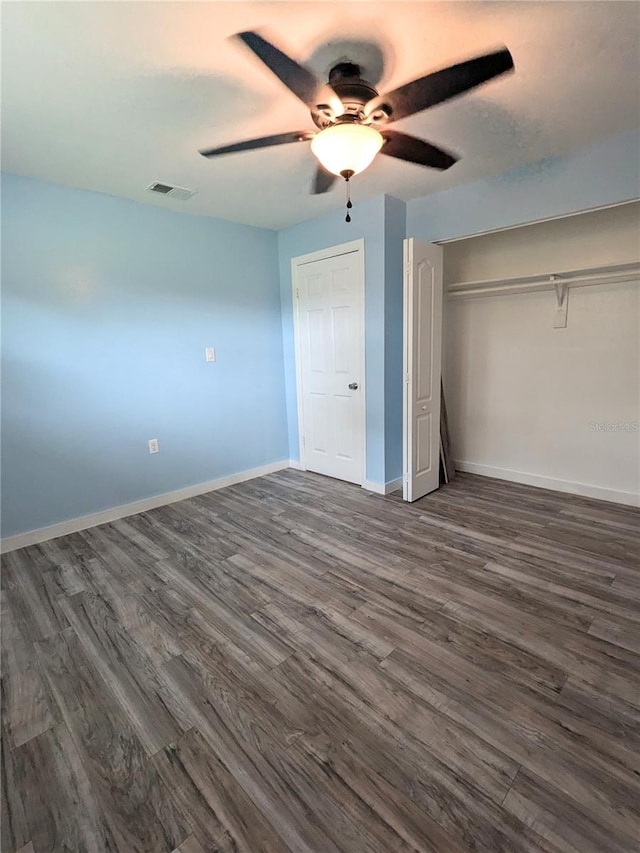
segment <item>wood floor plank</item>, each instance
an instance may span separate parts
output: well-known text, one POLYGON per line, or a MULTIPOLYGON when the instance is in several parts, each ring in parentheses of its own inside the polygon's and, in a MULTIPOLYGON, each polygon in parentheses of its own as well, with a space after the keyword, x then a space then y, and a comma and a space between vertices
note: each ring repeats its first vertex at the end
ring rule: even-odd
MULTIPOLYGON (((380 668, 377 660, 339 637, 333 637, 330 641, 317 630, 302 627, 297 635, 298 645, 314 668, 321 683, 337 693, 352 708, 357 709, 365 716, 374 712, 383 714, 403 731, 425 745, 436 758, 443 759, 453 768, 462 769, 470 781, 498 802, 502 800, 518 768, 518 764, 483 740, 476 738, 473 732, 465 730, 419 700, 393 685, 380 668)), ((287 630, 287 620, 272 609, 271 613, 281 620, 283 630, 287 630)))
MULTIPOLYGON (((504 608, 496 601, 490 601, 484 596, 485 601, 471 604, 449 601, 444 609, 457 620, 482 630, 490 620, 496 635, 520 648, 545 657, 553 664, 596 686, 606 685, 608 691, 622 699, 640 707, 640 683, 637 664, 632 658, 622 655, 620 648, 600 641, 596 644, 588 641, 598 639, 584 633, 584 640, 560 628, 554 633, 545 632, 545 620, 543 616, 538 620, 527 619, 514 609, 504 608)), ((459 590, 459 598, 464 601, 465 591, 459 590)))
POLYGON ((23 794, 23 781, 25 769, 21 760, 20 751, 11 749, 8 731, 3 722, 2 727, 1 749, 0 800, 1 804, 0 823, 0 838, 1 850, 10 853, 28 846, 31 836, 23 794))
POLYGON ((570 675, 560 693, 555 703, 568 709, 573 719, 580 719, 591 722, 600 729, 609 733, 633 749, 636 743, 640 754, 640 709, 607 692, 603 685, 599 688, 570 675))
POLYGON ((50 587, 45 583, 44 573, 36 565, 39 555, 35 548, 27 548, 2 555, 2 583, 3 593, 7 598, 18 630, 27 641, 31 642, 54 635, 68 627, 67 623, 56 598, 52 595, 50 587))
POLYGON ((155 561, 165 559, 170 556, 170 551, 166 548, 159 545, 155 539, 140 533, 129 521, 129 519, 120 519, 113 522, 108 526, 107 530, 111 530, 117 539, 115 540, 123 545, 128 544, 132 554, 134 554, 136 559, 145 562, 150 560, 155 561))
POLYGON ((309 736, 303 735, 303 741, 322 756, 356 755, 367 765, 368 772, 381 779, 398 793, 396 798, 403 804, 395 819, 401 821, 405 807, 410 811, 413 805, 436 822, 444 833, 445 841, 439 833, 430 834, 422 840, 423 845, 433 842, 443 852, 460 846, 464 850, 500 851, 504 853, 537 852, 548 849, 536 833, 530 833, 521 821, 511 816, 505 821, 504 814, 499 805, 457 772, 434 756, 424 744, 407 735, 382 712, 355 702, 345 705, 335 689, 330 674, 317 664, 296 655, 278 667, 284 689, 297 691, 299 696, 310 695, 314 699, 310 707, 309 736))
MULTIPOLYGON (((179 654, 180 650, 170 632, 164 631, 158 622, 144 605, 143 598, 147 589, 145 585, 139 587, 134 594, 130 584, 126 583, 116 574, 111 573, 103 560, 93 560, 86 573, 86 588, 82 591, 88 593, 86 597, 71 598, 72 602, 85 600, 104 604, 103 615, 111 626, 117 625, 126 638, 130 638, 154 663, 158 664, 179 654)), ((63 610, 69 606, 62 603, 63 610)), ((158 584, 150 584, 154 589, 158 584)))
POLYGON ((259 676, 253 668, 250 672, 223 647, 207 646, 185 652, 183 659, 184 670, 188 670, 193 683, 197 683, 202 694, 207 696, 210 703, 214 705, 219 714, 225 714, 233 725, 241 725, 248 736, 255 737, 257 743, 265 736, 283 748, 287 748, 301 733, 297 727, 290 725, 288 720, 281 712, 275 700, 269 671, 261 670, 259 676))
POLYGON ((521 536, 514 545, 514 550, 523 554, 535 556, 581 569, 585 567, 600 571, 613 571, 615 574, 629 566, 629 561, 623 556, 617 557, 606 552, 602 555, 596 555, 580 548, 576 545, 566 546, 550 541, 546 536, 546 527, 544 535, 530 536, 521 536))
POLYGON ((195 834, 190 836, 177 848, 172 853, 207 853, 207 852, 198 839, 198 838, 195 834))
POLYGON ((45 672, 62 713, 63 719, 77 747, 97 802, 103 813, 118 850, 162 852, 176 848, 193 830, 150 761, 135 733, 113 700, 113 696, 92 665, 75 633, 71 630, 39 643, 38 648, 45 672))
POLYGON ((136 553, 132 551, 128 542, 116 534, 110 525, 103 525, 87 531, 82 531, 78 534, 94 552, 101 562, 105 563, 110 573, 121 580, 122 584, 133 592, 138 590, 142 585, 157 585, 154 576, 148 571, 140 571, 149 568, 157 561, 150 555, 141 561, 136 553))
POLYGON ((292 649, 276 637, 266 632, 256 623, 248 618, 235 602, 222 602, 211 595, 205 595, 203 587, 194 576, 181 571, 169 561, 162 561, 157 564, 157 569, 167 584, 179 590, 192 606, 206 618, 211 631, 212 639, 224 643, 231 643, 242 649, 249 655, 269 666, 274 666, 283 661, 292 653, 292 649))
MULTIPOLYGON (((544 580, 529 573, 524 573, 492 562, 486 565, 485 569, 501 576, 514 579, 527 590, 531 588, 538 590, 557 598, 564 604, 574 602, 582 607, 589 624, 596 617, 603 611, 614 616, 620 617, 626 620, 634 620, 635 614, 628 608, 628 601, 613 586, 595 591, 584 592, 576 587, 544 580)), ((640 622, 640 614, 635 621, 640 622)), ((636 626, 636 630, 640 630, 640 626, 636 626)))
POLYGON ((163 666, 185 706, 185 713, 190 715, 194 724, 208 743, 209 747, 228 769, 238 783, 269 821, 282 838, 284 845, 297 853, 311 853, 320 849, 332 853, 339 849, 331 840, 319 819, 292 790, 287 780, 277 774, 262 753, 269 735, 261 730, 261 720, 256 720, 247 727, 243 719, 228 712, 225 708, 212 704, 202 691, 200 683, 186 663, 177 657, 163 666))
POLYGON ((499 673, 501 677, 529 688, 542 691, 551 696, 556 695, 566 681, 566 671, 532 651, 525 650, 503 640, 491 632, 491 625, 487 624, 483 631, 455 619, 444 612, 436 612, 416 626, 405 622, 392 612, 378 605, 365 605, 353 614, 353 619, 380 633, 399 647, 419 656, 422 651, 428 652, 435 641, 464 659, 477 665, 485 673, 499 673))
POLYGON ((22 788, 34 849, 40 853, 58 853, 63 838, 66 849, 86 853, 101 853, 118 849, 105 817, 95 798, 86 773, 69 732, 63 723, 34 738, 19 749, 20 761, 24 770, 22 788))
MULTIPOLYGON (((522 752, 508 733, 508 727, 503 721, 504 714, 526 736, 532 738, 534 748, 537 743, 559 739, 569 753, 580 753, 575 744, 588 743, 591 748, 587 754, 606 764, 612 758, 635 774, 640 770, 640 742, 634 725, 630 724, 622 729, 611 725, 612 714, 596 714, 591 706, 584 710, 576 709, 576 700, 565 696, 566 685, 551 701, 537 690, 522 690, 522 685, 506 681, 495 672, 459 655, 446 644, 430 640, 412 648, 398 649, 381 664, 390 676, 425 698, 431 704, 483 734, 491 742, 495 736, 491 730, 493 724, 498 730, 497 744, 501 743, 500 737, 504 734, 509 744, 507 751, 522 760, 522 752), (479 718, 474 717, 474 709, 479 710, 479 718)), ((533 749, 533 756, 545 755, 545 750, 533 749)))
MULTIPOLYGON (((259 810, 224 764, 210 748, 198 730, 192 729, 176 742, 153 756, 153 762, 161 777, 180 802, 196 830, 197 841, 189 842, 201 849, 229 853, 240 851, 254 851, 258 853, 284 853, 285 847, 266 817, 259 810)), ((184 843, 179 849, 184 850, 184 843)))
POLYGON ((564 518, 560 518, 551 522, 545 526, 544 531, 545 539, 550 542, 571 546, 596 556, 602 556, 609 559, 615 558, 625 562, 632 560, 640 561, 640 548, 637 541, 637 537, 620 533, 613 540, 595 530, 593 525, 587 524, 581 524, 564 518))
POLYGON ((630 621, 619 619, 616 621, 602 617, 597 617, 593 622, 589 629, 588 633, 594 636, 620 647, 627 649, 640 655, 640 626, 630 621))
POLYGON ((551 782, 539 778, 525 770, 521 770, 505 799, 503 805, 505 809, 521 819, 527 825, 552 843, 560 850, 575 853, 628 853, 637 848, 638 835, 621 835, 619 826, 614 834, 602 826, 581 804, 569 799, 551 782))
POLYGON ((308 853, 464 853, 635 853, 640 844, 640 510, 466 474, 419 501, 406 505, 398 494, 382 496, 310 472, 286 470, 8 554, 3 565, 2 852, 10 853, 53 851, 308 853))
POLYGON ((32 642, 28 642, 19 630, 7 599, 3 597, 2 608, 2 717, 6 727, 8 742, 13 749, 50 728, 55 722, 55 716, 38 662, 32 642))
POLYGON ((322 574, 318 576, 309 576, 294 562, 263 555, 252 550, 232 556, 228 562, 242 571, 256 584, 265 589, 266 604, 276 601, 290 600, 293 605, 305 606, 311 603, 331 603, 333 607, 348 615, 360 601, 352 590, 345 592, 337 587, 330 587, 326 580, 326 567, 322 565, 322 574))
POLYGON ((504 750, 522 765, 565 792, 569 798, 590 806, 594 813, 600 813, 600 821, 609 825, 609 830, 614 834, 618 829, 640 838, 640 815, 636 806, 640 800, 640 784, 637 761, 629 755, 630 769, 597 750, 597 741, 591 750, 582 753, 575 747, 584 741, 579 733, 566 732, 561 722, 534 712, 530 704, 521 704, 504 696, 490 698, 488 693, 481 702, 468 694, 456 694, 444 679, 427 681, 422 677, 425 671, 433 673, 435 666, 430 660, 422 668, 403 653, 394 652, 384 663, 385 669, 403 685, 410 689, 463 726, 468 726, 498 750, 504 750))
MULTIPOLYGON (((309 751, 328 768, 340 776, 353 791, 400 834, 406 842, 418 849, 454 850, 467 849, 457 831, 465 832, 459 825, 447 823, 447 833, 428 813, 441 813, 437 795, 443 796, 442 804, 452 795, 441 791, 432 778, 423 757, 418 760, 421 768, 403 790, 398 786, 393 766, 398 729, 384 717, 376 712, 367 714, 365 706, 345 706, 334 692, 321 690, 316 665, 293 658, 278 667, 277 672, 283 691, 292 692, 302 700, 311 695, 313 700, 300 724, 306 731, 301 740, 309 751), (419 782, 430 790, 430 808, 426 812, 423 801, 414 802, 415 786, 419 782)), ((403 755, 410 751, 407 741, 402 742, 403 755)))
POLYGON ((53 595, 73 595, 86 589, 86 583, 84 575, 84 565, 79 565, 69 559, 59 546, 59 540, 51 540, 35 546, 41 553, 43 559, 49 567, 44 575, 45 581, 54 591, 53 595))
POLYGON ((119 624, 113 611, 105 600, 86 592, 77 594, 63 603, 65 613, 95 671, 109 688, 112 698, 137 734, 148 753, 152 754, 178 737, 182 730, 167 708, 162 693, 162 686, 155 677, 150 658, 131 641, 131 637, 119 629, 119 624))
POLYGON ((131 525, 144 531, 146 536, 159 541, 169 557, 174 558, 178 553, 184 565, 188 565, 191 558, 204 558, 210 560, 223 560, 235 552, 234 546, 226 541, 221 532, 211 525, 211 518, 204 518, 199 515, 195 501, 189 501, 188 507, 177 504, 170 507, 162 507, 151 513, 146 513, 130 519, 131 525))
POLYGON ((321 822, 336 848, 345 852, 359 850, 375 853, 386 853, 391 850, 403 853, 413 850, 425 851, 424 845, 413 846, 359 796, 328 761, 319 761, 313 752, 297 741, 286 751, 270 749, 265 750, 266 757, 272 767, 304 805, 308 813, 313 813, 321 822))
MULTIPOLYGON (((598 599, 588 597, 571 587, 555 584, 553 600, 551 602, 545 580, 540 579, 538 572, 517 572, 492 560, 488 562, 480 569, 465 571, 465 582, 474 589, 501 600, 536 618, 543 612, 546 620, 552 620, 565 627, 569 626, 578 630, 587 631, 598 611, 590 608, 589 604, 598 599)), ((437 574, 450 576, 452 565, 457 565, 450 560, 445 560, 431 569, 437 574)))
MULTIPOLYGON (((357 828, 363 820, 370 822, 375 817, 389 826, 410 850, 435 852, 445 850, 451 853, 463 853, 467 849, 462 840, 444 832, 440 825, 399 789, 388 782, 378 770, 372 768, 362 760, 359 753, 343 742, 339 746, 333 738, 323 734, 314 736, 304 735, 298 742, 299 748, 305 747, 325 769, 341 780, 351 797, 357 797, 370 811, 370 815, 351 821, 357 828)), ((392 839, 388 849, 399 849, 399 842, 392 839)))

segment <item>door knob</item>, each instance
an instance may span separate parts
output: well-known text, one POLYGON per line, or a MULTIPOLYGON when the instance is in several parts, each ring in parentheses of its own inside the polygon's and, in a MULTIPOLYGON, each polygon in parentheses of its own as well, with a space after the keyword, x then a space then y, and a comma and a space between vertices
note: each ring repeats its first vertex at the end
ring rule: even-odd
POLYGON ((349 382, 348 388, 351 390, 357 390, 359 386, 357 382, 351 382, 350 384, 349 382))

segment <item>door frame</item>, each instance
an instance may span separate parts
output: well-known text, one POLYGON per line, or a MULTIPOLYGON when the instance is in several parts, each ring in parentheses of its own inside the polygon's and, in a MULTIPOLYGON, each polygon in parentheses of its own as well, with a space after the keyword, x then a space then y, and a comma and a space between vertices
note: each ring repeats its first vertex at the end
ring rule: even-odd
POLYGON ((360 485, 366 482, 366 372, 365 349, 365 300, 366 296, 365 279, 365 242, 363 238, 292 258, 291 263, 292 296, 297 405, 297 411, 300 469, 307 470, 306 466, 302 370, 298 288, 298 272, 300 268, 310 263, 342 255, 356 253, 358 257, 360 278, 360 313, 359 322, 360 328, 362 376, 359 380, 360 419, 362 426, 362 455, 360 485))

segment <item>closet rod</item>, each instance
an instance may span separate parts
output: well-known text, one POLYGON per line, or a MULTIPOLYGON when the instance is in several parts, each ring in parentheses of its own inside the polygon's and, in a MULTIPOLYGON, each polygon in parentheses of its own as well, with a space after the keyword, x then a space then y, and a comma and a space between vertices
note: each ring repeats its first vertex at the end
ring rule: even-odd
POLYGON ((447 286, 446 293, 448 298, 550 291, 557 290, 559 286, 566 287, 579 287, 622 283, 640 280, 640 262, 635 262, 585 269, 559 272, 542 275, 453 283, 447 286))

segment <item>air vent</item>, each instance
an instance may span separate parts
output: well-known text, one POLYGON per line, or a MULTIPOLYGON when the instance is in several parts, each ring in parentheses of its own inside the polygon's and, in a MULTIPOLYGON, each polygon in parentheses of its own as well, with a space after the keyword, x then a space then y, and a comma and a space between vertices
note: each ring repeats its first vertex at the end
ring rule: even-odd
POLYGON ((153 182, 148 188, 149 191, 181 200, 186 200, 192 197, 197 192, 183 187, 174 186, 158 182, 153 182))

